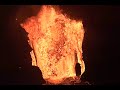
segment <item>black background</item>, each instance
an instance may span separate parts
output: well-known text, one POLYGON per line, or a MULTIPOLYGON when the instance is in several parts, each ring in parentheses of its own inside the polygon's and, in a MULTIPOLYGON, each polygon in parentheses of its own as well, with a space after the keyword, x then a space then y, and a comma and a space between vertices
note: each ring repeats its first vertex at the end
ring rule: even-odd
MULTIPOLYGON (((120 47, 119 40, 119 36, 120 24, 119 26, 120 18, 120 7, 118 6, 106 5, 60 5, 60 7, 63 11, 63 13, 66 13, 71 19, 82 20, 83 22, 84 27, 85 31, 85 35, 83 43, 83 58, 85 62, 86 66, 86 70, 81 79, 86 80, 97 85, 104 84, 102 85, 111 84, 120 84, 120 74, 119 67, 120 69, 119 52, 119 45, 120 47)), ((28 81, 29 80, 32 68, 31 63, 31 59, 29 53, 30 49, 28 44, 27 43, 27 37, 25 37, 26 34, 19 24, 25 20, 27 18, 37 14, 41 6, 37 6, 33 5, 32 6, 16 5, 10 5, 4 6, 6 5, 1 5, 0 8, 0 25, 1 23, 0 32, 0 76, 1 80, 0 84, 20 84, 24 82, 25 82, 26 76, 28 81), (27 52, 26 56, 25 57, 24 53, 27 52)), ((34 76, 40 79, 39 76, 34 76)), ((29 81, 24 84, 28 84, 29 81)), ((37 75, 37 73, 34 74, 37 75)))

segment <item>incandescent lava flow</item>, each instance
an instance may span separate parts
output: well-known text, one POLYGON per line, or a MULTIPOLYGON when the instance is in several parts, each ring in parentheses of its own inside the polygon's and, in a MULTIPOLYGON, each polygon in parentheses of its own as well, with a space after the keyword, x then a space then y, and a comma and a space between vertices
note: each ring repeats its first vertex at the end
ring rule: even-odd
POLYGON ((74 77, 72 78, 76 77, 75 67, 76 63, 79 63, 81 67, 81 74, 80 76, 84 73, 85 69, 85 65, 82 56, 82 44, 84 36, 84 30, 83 26, 82 21, 78 21, 69 19, 66 15, 62 14, 62 12, 55 7, 51 5, 44 5, 40 11, 37 15, 29 18, 23 23, 22 22, 21 27, 25 29, 26 32, 28 32, 29 43, 32 48, 32 50, 30 53, 32 60, 32 65, 34 66, 38 66, 40 69, 42 73, 44 79, 49 82, 54 84, 58 84, 62 82, 65 78, 74 77), (75 53, 77 53, 77 61, 75 58, 75 53))

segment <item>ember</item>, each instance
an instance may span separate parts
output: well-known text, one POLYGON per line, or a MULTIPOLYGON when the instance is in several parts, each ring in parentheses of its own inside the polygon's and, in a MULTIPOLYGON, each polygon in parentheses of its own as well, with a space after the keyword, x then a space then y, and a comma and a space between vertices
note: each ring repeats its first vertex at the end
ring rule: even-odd
MULTIPOLYGON (((28 32, 29 41, 28 41, 33 50, 30 52, 32 60, 32 65, 34 66, 38 66, 42 72, 43 77, 47 82, 55 84, 59 84, 63 82, 65 82, 66 79, 72 77, 75 82, 76 75, 75 68, 76 63, 79 63, 81 67, 81 74, 79 77, 83 74, 85 70, 85 66, 84 62, 82 58, 82 44, 84 36, 84 31, 82 21, 78 21, 69 19, 68 17, 63 14, 57 9, 53 6, 49 5, 44 5, 46 6, 43 6, 41 11, 37 15, 27 19, 24 23, 21 24, 21 26, 26 30, 24 31, 28 32), (77 61, 75 56, 75 55, 77 56, 77 61)), ((77 79, 77 80, 81 81, 78 79, 77 79)))

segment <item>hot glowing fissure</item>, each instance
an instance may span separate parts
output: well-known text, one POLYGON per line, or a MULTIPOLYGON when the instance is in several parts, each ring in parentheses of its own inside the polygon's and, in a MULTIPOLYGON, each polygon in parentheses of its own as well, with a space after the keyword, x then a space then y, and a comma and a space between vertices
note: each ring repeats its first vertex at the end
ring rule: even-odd
POLYGON ((28 32, 28 35, 29 39, 29 43, 33 50, 30 53, 32 60, 32 65, 34 66, 38 66, 42 72, 43 78, 49 82, 56 84, 56 83, 60 83, 62 82, 64 78, 74 77, 76 76, 75 67, 76 63, 79 63, 81 67, 81 75, 83 74, 85 70, 85 66, 84 62, 82 58, 82 44, 84 36, 84 31, 82 21, 70 20, 72 19, 70 19, 59 11, 56 10, 55 7, 54 7, 50 5, 44 5, 38 14, 38 15, 28 18, 25 22, 20 25, 26 30, 24 31, 28 32), (76 51, 77 55, 78 60, 75 60, 75 53, 76 51))

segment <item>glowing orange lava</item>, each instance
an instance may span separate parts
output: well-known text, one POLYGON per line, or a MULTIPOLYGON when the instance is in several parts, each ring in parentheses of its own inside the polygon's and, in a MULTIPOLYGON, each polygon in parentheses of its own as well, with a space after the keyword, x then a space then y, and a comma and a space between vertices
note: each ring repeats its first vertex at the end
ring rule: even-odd
POLYGON ((56 10, 56 8, 50 5, 44 5, 38 14, 39 15, 28 18, 23 24, 22 22, 21 26, 26 30, 24 31, 28 32, 29 41, 28 41, 33 50, 30 52, 32 60, 32 65, 37 66, 39 67, 42 72, 43 78, 49 82, 56 84, 62 82, 64 78, 73 77, 77 76, 76 75, 75 68, 76 63, 80 63, 81 67, 81 75, 83 74, 85 70, 85 66, 84 62, 82 58, 82 44, 84 36, 84 31, 82 21, 78 21, 69 19, 68 17, 63 14, 58 10, 56 10), (77 52, 77 54, 78 60, 75 60, 75 52, 77 52))

